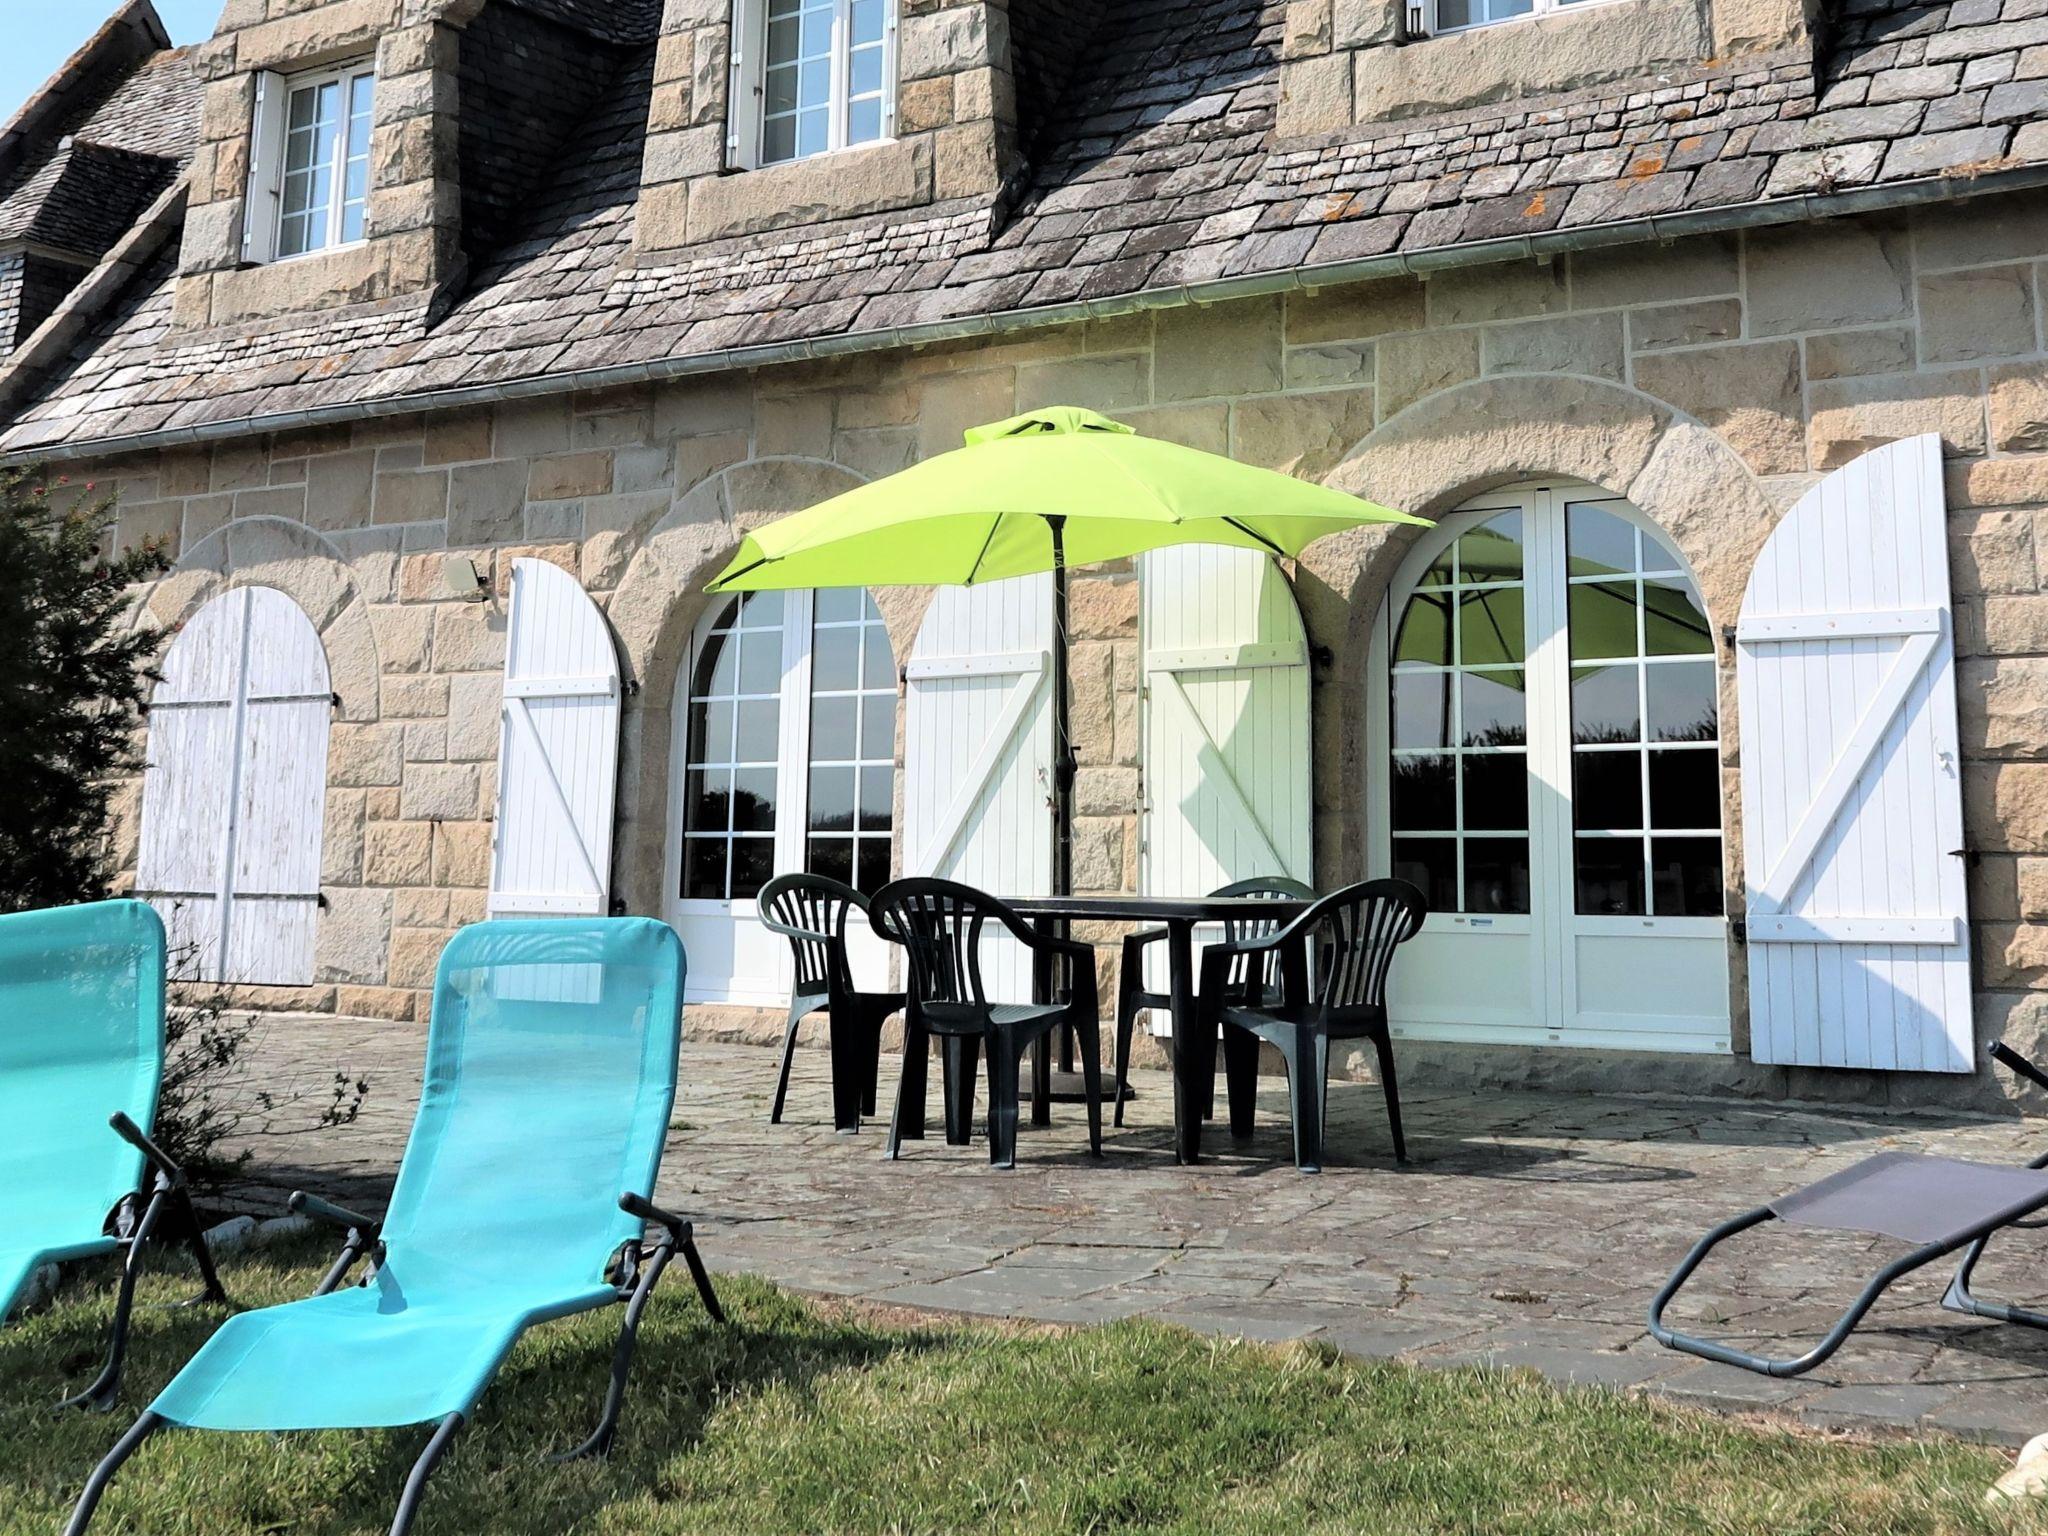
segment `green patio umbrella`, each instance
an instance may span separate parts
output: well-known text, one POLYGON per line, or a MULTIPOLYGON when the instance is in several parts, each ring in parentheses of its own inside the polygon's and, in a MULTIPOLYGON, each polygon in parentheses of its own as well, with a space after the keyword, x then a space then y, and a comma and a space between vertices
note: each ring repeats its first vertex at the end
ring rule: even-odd
POLYGON ((970 585, 1051 570, 1055 583, 1054 676, 1056 895, 1070 890, 1072 752, 1065 694, 1068 566, 1110 561, 1177 544, 1215 544, 1293 558, 1323 535, 1376 523, 1426 524, 1424 520, 1289 476, 1140 434, 1105 416, 1073 407, 1050 407, 966 432, 967 445, 774 522, 748 536, 726 570, 708 587, 714 593, 858 585, 970 585))

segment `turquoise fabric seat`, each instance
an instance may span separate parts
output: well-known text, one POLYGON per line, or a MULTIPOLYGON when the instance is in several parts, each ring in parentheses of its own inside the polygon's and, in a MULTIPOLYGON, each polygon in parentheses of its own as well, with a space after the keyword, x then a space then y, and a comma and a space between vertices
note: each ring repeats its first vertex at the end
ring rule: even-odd
POLYGON ((714 1316, 720 1315, 685 1223, 648 1205, 674 1103, 684 972, 682 946, 668 925, 640 918, 485 922, 460 931, 446 947, 437 973, 421 1101, 383 1226, 300 1195, 293 1202, 352 1231, 329 1287, 358 1250, 372 1251, 375 1266, 362 1284, 232 1318, 187 1363, 93 1476, 70 1528, 81 1533, 107 1478, 144 1437, 163 1425, 237 1431, 367 1428, 439 1421, 392 1529, 408 1526, 426 1474, 528 1326, 617 1301, 630 1301, 604 1420, 584 1451, 601 1451, 610 1439, 640 1311, 671 1254, 684 1255, 714 1316), (650 1251, 644 1246, 647 1219, 666 1233, 650 1251))
POLYGON ((115 901, 0 916, 0 1317, 9 1313, 24 1283, 40 1264, 113 1252, 118 1243, 102 1231, 105 1219, 122 1200, 137 1193, 143 1154, 109 1127, 110 1116, 122 1112, 146 1131, 153 1121, 163 1061, 165 942, 162 924, 153 909, 138 901, 115 901))

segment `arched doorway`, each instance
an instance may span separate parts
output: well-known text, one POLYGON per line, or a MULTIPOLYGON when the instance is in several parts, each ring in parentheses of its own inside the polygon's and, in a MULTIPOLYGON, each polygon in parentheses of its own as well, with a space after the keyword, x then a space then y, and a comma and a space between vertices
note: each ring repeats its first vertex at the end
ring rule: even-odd
POLYGON ((1416 882, 1430 896, 1432 915, 1394 981, 1395 1031, 1410 1037, 1705 1052, 1730 1048, 1715 639, 1692 576, 1675 550, 1627 500, 1584 484, 1546 479, 1477 497, 1418 542, 1396 575, 1374 633, 1370 685, 1372 865, 1416 882))
MULTIPOLYGON (((761 887, 776 874, 802 870, 840 880, 871 894, 889 879, 893 831, 897 693, 896 669, 884 620, 864 588, 746 594, 714 605, 700 625, 676 681, 667 914, 689 951, 688 1000, 772 1006, 787 1001, 789 986, 787 943, 761 927, 755 902, 761 887)), ((886 946, 862 926, 848 935, 856 978, 880 987, 887 968, 886 946)))

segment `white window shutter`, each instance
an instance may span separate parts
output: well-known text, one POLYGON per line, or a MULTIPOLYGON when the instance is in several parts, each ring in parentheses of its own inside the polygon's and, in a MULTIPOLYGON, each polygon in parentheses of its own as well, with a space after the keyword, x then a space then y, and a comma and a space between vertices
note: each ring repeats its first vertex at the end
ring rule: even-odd
MULTIPOLYGON (((1051 654, 1054 628, 1051 576, 1029 576, 973 587, 943 587, 936 590, 907 667, 903 867, 906 875, 952 879, 1001 896, 1049 893, 1053 875, 1051 654)), ((1019 945, 991 940, 989 984, 1009 1000, 1029 999, 1029 965, 1019 945)))
POLYGON ((616 651, 605 618, 574 577, 550 562, 520 558, 513 567, 501 732, 499 794, 488 908, 492 916, 605 915, 610 908, 610 873, 622 691, 616 651))
POLYGON ((151 704, 137 888, 165 917, 177 973, 198 980, 300 986, 313 980, 331 697, 325 650, 310 620, 288 596, 274 589, 247 586, 208 603, 193 617, 171 646, 151 704))
POLYGON ((1313 884, 1313 821, 1309 657, 1306 636, 1291 589, 1273 559, 1252 551, 1193 545, 1150 552, 1140 561, 1144 704, 1141 886, 1146 895, 1193 896, 1254 876, 1285 876, 1313 884))
POLYGON ((1926 434, 1872 451, 1833 473, 1804 496, 1773 532, 1751 575, 1737 634, 1752 1055, 1762 1063, 1968 1073, 1974 1066, 1960 769, 1940 439, 1926 434))
POLYGON ((244 211, 243 258, 250 263, 267 263, 275 258, 282 185, 287 90, 283 76, 271 71, 256 71, 254 78, 254 100, 251 131, 249 173, 244 211))

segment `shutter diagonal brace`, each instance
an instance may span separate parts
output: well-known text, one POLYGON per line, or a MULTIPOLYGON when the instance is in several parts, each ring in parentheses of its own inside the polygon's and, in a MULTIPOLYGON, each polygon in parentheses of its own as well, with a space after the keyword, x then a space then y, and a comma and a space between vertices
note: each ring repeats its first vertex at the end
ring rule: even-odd
MULTIPOLYGON (((1913 688, 1938 653, 1944 630, 1939 613, 1933 612, 1931 626, 1904 632, 1904 645, 1788 838, 1775 865, 1757 886, 1749 908, 1753 917, 1778 914, 1794 885, 1806 871, 1913 688)), ((1738 631, 1739 644, 1782 643, 1790 637, 1738 631)), ((1858 639, 1852 628, 1806 639, 1858 639)))
POLYGON ((1276 850, 1270 837, 1250 805, 1227 762, 1185 692, 1178 675, 1172 671, 1161 669, 1154 673, 1164 679, 1165 687, 1158 691, 1177 702, 1187 722, 1192 725, 1198 739, 1197 756, 1202 769, 1204 783, 1223 791, 1226 804, 1233 806, 1243 827, 1253 835, 1271 870, 1279 874, 1293 874, 1276 850))
POLYGON ((561 815, 588 881, 591 894, 601 902, 605 892, 604 883, 597 872, 576 817, 561 786, 553 764, 532 719, 527 699, 516 694, 507 694, 506 709, 522 725, 524 737, 536 757, 541 771, 540 776, 549 788, 554 803, 561 815))
POLYGON ((956 846, 969 814, 1042 691, 1050 665, 1050 653, 1040 651, 1033 669, 1018 673, 994 727, 937 824, 930 853, 917 858, 915 873, 926 876, 934 875, 956 846))

